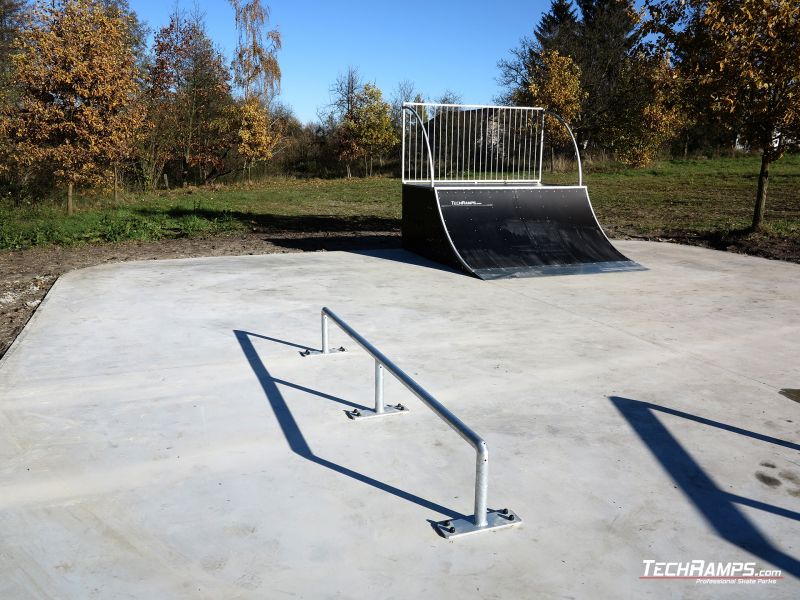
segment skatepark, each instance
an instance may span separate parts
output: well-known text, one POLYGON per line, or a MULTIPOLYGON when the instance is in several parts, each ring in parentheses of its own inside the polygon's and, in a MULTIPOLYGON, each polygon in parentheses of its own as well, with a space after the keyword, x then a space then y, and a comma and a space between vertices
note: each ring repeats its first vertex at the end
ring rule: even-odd
MULTIPOLYGON (((446 212, 431 177, 432 198, 411 241, 433 249, 334 252, 157 261, 109 265, 72 272, 60 278, 0 364, 2 487, 0 597, 398 598, 797 597, 800 574, 800 412, 797 358, 800 353, 800 265, 671 244, 606 240, 595 220, 569 223, 576 213, 540 217, 514 255, 537 258, 501 265, 504 252, 487 252, 481 268, 498 269, 482 279, 459 241, 435 236, 446 212), (489 448, 488 511, 513 510, 515 524, 448 540, 438 523, 474 518, 476 453, 408 388, 386 373, 382 399, 405 409, 377 419, 347 418, 375 406, 375 357, 333 324, 327 333, 329 346, 347 351, 321 354, 320 310, 329 308, 481 438, 489 448), (781 575, 737 584, 698 583, 696 578, 645 578, 644 562, 744 562, 781 575), (588 238, 607 256, 562 260, 588 238), (557 231, 539 248, 535 231, 557 231)), ((532 221, 519 191, 494 231, 520 231, 502 223, 532 221)), ((472 198, 458 208, 484 210, 472 198)), ((513 189, 536 188, 530 179, 513 189)))

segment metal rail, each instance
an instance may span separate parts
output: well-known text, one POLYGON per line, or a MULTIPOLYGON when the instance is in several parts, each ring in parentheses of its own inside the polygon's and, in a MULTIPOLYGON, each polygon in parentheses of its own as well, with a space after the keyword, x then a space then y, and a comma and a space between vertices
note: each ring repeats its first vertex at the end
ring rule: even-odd
POLYGON ((403 106, 402 122, 401 169, 403 183, 434 185, 438 183, 469 184, 484 184, 541 185, 542 181, 546 117, 552 117, 566 128, 575 151, 578 170, 578 185, 583 185, 581 158, 577 142, 569 126, 560 116, 541 107, 527 107, 405 102, 403 106))
POLYGON ((476 465, 474 507, 473 517, 443 521, 435 525, 446 538, 519 524, 521 520, 516 514, 506 509, 496 511, 487 509, 488 485, 488 447, 484 440, 446 407, 429 393, 380 351, 326 306, 321 311, 322 347, 318 354, 327 355, 344 348, 333 349, 329 347, 328 319, 332 320, 338 327, 369 354, 375 360, 375 410, 354 411, 349 412, 348 416, 353 419, 397 413, 406 411, 404 405, 386 406, 384 401, 383 384, 383 373, 385 369, 461 436, 476 452, 476 465))

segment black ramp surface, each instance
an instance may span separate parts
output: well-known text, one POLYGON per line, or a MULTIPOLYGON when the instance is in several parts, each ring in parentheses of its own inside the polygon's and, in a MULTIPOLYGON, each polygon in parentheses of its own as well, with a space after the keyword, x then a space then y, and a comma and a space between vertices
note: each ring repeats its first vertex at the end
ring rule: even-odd
POLYGON ((581 273, 639 270, 644 268, 618 252, 605 236, 596 219, 585 187, 545 186, 526 188, 494 188, 480 187, 458 188, 441 186, 418 192, 409 191, 408 203, 404 189, 403 237, 405 247, 424 255, 471 272, 483 279, 581 273), (435 206, 429 205, 436 201, 441 211, 441 220, 435 206), (407 209, 413 213, 406 216, 407 209))

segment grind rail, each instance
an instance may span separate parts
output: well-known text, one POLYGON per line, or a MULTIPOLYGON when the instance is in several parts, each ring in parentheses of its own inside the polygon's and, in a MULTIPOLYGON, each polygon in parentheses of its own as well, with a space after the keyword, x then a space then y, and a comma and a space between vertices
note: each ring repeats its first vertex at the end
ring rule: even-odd
POLYGON ((487 509, 488 487, 488 448, 486 443, 481 437, 374 346, 331 310, 325 306, 321 311, 322 351, 309 350, 303 353, 306 357, 311 354, 327 355, 344 350, 344 348, 329 348, 328 321, 332 321, 347 335, 367 352, 375 360, 375 408, 361 411, 357 409, 348 412, 348 416, 354 420, 401 413, 407 410, 402 404, 387 406, 384 401, 383 384, 383 373, 385 369, 461 436, 476 452, 476 476, 474 506, 474 516, 442 521, 435 524, 436 528, 444 537, 449 538, 501 528, 519 524, 522 520, 509 509, 491 510, 487 509))

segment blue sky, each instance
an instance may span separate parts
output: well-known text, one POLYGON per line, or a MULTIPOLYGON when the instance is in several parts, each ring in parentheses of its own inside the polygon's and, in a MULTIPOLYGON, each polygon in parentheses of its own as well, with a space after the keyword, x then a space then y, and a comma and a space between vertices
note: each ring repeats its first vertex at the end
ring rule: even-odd
MULTIPOLYGON (((365 80, 375 82, 389 98, 400 80, 410 79, 428 100, 449 89, 459 94, 465 103, 488 103, 500 92, 496 82, 498 59, 505 57, 523 35, 530 35, 541 15, 549 6, 549 0, 478 1, 410 3, 355 0, 335 1, 272 0, 267 2, 271 9, 271 23, 281 31, 283 46, 278 58, 282 71, 281 100, 290 106, 301 121, 316 120, 317 109, 329 103, 329 86, 349 65, 356 66, 365 80)), ((235 46, 236 35, 232 10, 226 0, 200 1, 182 0, 180 7, 189 10, 196 5, 204 12, 210 36, 229 57, 235 46)), ((152 30, 165 25, 174 6, 173 1, 129 0, 130 5, 152 30)))

